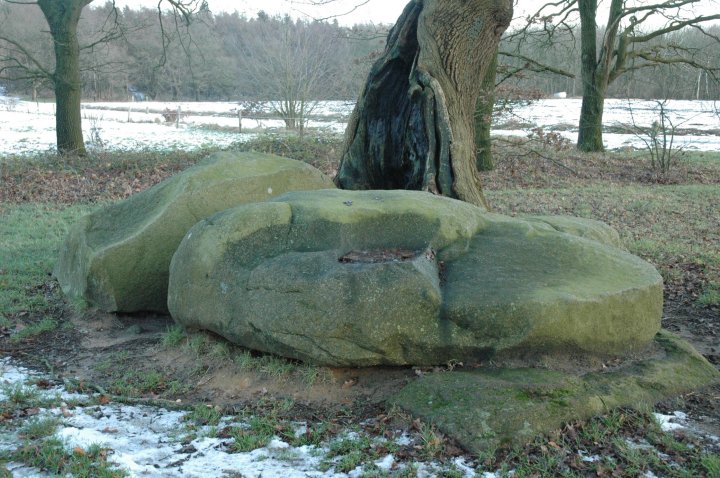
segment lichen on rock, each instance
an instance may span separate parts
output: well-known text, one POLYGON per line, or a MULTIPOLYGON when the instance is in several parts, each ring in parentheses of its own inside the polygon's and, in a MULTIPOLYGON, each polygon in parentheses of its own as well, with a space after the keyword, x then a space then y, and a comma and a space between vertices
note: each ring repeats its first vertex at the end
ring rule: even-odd
POLYGON ((485 359, 506 351, 569 351, 573 353, 614 354, 644 349, 659 329, 662 306, 662 280, 653 266, 620 249, 592 239, 588 229, 605 231, 607 226, 567 220, 527 220, 492 214, 466 203, 421 192, 326 190, 288 193, 265 203, 240 206, 201 221, 188 233, 172 260, 168 306, 176 321, 188 327, 211 330, 240 345, 314 363, 334 366, 429 365, 455 360, 485 359), (571 224, 570 233, 562 232, 557 223, 571 224))

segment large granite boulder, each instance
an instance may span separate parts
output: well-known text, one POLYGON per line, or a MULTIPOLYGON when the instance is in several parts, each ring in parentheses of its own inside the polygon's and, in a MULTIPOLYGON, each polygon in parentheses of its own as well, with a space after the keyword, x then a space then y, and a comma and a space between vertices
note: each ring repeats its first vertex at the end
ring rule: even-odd
POLYGON ((255 153, 216 153, 197 165, 121 202, 100 209, 82 218, 71 230, 62 249, 54 272, 67 296, 84 300, 106 311, 134 312, 139 311, 167 312, 167 290, 169 265, 173 254, 187 231, 199 220, 222 210, 242 204, 263 201, 288 191, 298 190, 325 189, 333 187, 331 180, 318 170, 304 163, 271 155, 255 153))
POLYGON ((210 330, 247 347, 325 365, 344 366, 435 364, 456 360, 483 359, 505 353, 583 352, 593 354, 617 354, 645 349, 659 329, 662 306, 662 279, 651 265, 614 246, 584 237, 595 224, 576 221, 562 233, 560 221, 550 219, 526 220, 491 214, 469 204, 421 192, 401 191, 348 191, 328 190, 289 193, 267 202, 237 207, 200 221, 186 235, 172 260, 168 298, 169 310, 177 322, 187 327, 210 330))

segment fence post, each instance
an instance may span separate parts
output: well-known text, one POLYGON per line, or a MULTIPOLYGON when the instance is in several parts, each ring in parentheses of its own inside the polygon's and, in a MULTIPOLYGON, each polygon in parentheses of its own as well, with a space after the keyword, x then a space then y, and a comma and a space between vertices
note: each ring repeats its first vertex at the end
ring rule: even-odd
POLYGON ((131 107, 129 104, 128 109, 127 123, 130 123, 131 121, 131 107))
POLYGON ((176 121, 176 128, 179 128, 180 119, 182 110, 181 111, 181 106, 178 106, 177 110, 176 121))
POLYGON ((242 110, 240 109, 238 109, 238 132, 241 133, 242 133, 242 110))

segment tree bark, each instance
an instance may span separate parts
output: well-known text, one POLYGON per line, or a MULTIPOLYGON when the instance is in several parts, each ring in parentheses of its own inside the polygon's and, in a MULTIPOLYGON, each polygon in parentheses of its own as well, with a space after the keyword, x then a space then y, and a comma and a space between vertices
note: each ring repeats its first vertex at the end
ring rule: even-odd
POLYGON ((604 149, 602 131, 603 114, 606 89, 601 86, 603 85, 591 84, 584 88, 579 125, 579 130, 577 148, 582 151, 589 152, 602 152, 604 149))
POLYGON ((57 148, 59 153, 85 155, 86 151, 82 134, 81 109, 81 84, 79 59, 80 49, 77 34, 77 28, 82 9, 92 0, 39 0, 38 3, 48 23, 53 40, 56 64, 53 76, 56 104, 56 122, 57 148))
POLYGON ((408 189, 425 190, 487 207, 476 168, 475 158, 474 121, 475 104, 482 86, 481 81, 491 63, 501 36, 512 18, 512 0, 414 0, 409 3, 389 35, 385 52, 374 65, 348 125, 345 146, 336 182, 340 187, 348 189, 408 189))
POLYGON ((627 39, 618 33, 623 14, 624 4, 623 0, 611 0, 608 21, 604 36, 598 48, 597 26, 596 21, 598 0, 579 0, 578 4, 581 22, 581 70, 583 86, 583 99, 579 124, 578 149, 587 152, 600 152, 604 150, 602 135, 602 123, 604 104, 609 85, 616 77, 618 70, 622 69, 626 57, 627 39))
POLYGON ((495 86, 498 61, 496 49, 494 57, 483 79, 481 93, 477 101, 474 121, 475 123, 476 166, 478 171, 490 171, 494 169, 492 150, 491 134, 492 118, 495 101, 495 86))

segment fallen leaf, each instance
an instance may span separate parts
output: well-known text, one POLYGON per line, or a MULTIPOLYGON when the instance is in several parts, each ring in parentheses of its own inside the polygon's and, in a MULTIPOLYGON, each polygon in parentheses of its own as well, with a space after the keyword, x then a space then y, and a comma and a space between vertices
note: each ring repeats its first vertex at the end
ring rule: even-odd
POLYGON ((464 454, 464 450, 457 446, 450 444, 446 444, 445 447, 444 451, 447 455, 454 456, 460 456, 464 454))
POLYGON ((52 385, 48 380, 44 379, 40 379, 35 382, 34 383, 35 386, 42 389, 47 389, 51 387, 52 385))

